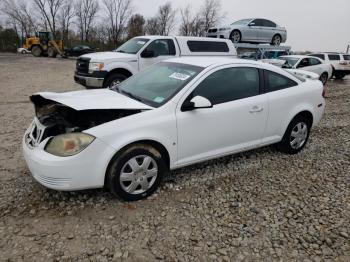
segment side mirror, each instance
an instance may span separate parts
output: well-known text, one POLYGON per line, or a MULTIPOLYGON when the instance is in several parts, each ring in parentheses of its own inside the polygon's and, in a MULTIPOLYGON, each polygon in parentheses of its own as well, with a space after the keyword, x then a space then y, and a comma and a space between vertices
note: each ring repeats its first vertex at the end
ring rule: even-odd
POLYGON ((183 104, 181 108, 182 111, 190 111, 196 109, 211 108, 213 107, 211 103, 207 98, 200 96, 195 96, 195 97, 190 100, 191 101, 186 100, 183 104))
POLYGON ((154 51, 150 50, 145 50, 141 53, 141 57, 144 58, 151 58, 156 56, 154 51))
POLYGON ((255 22, 252 22, 247 25, 249 26, 255 26, 256 25, 255 22))

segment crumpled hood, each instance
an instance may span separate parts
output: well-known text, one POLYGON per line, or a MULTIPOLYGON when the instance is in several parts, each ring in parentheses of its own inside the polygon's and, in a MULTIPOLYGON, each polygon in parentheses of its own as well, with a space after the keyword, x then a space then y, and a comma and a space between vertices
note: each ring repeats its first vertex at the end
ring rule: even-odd
POLYGON ((152 109, 153 107, 149 106, 138 101, 130 98, 117 92, 107 89, 101 89, 97 90, 86 90, 67 92, 63 93, 45 92, 36 93, 35 95, 39 95, 46 99, 54 101, 62 104, 72 108, 79 111, 81 110, 102 109, 123 109, 127 110, 136 109, 141 110, 152 109))
POLYGON ((91 62, 103 62, 107 60, 114 60, 116 59, 124 61, 125 60, 133 59, 137 59, 137 56, 133 54, 129 54, 117 52, 95 52, 97 53, 92 53, 86 54, 81 56, 81 58, 90 58, 91 60, 91 62))
POLYGON ((286 69, 284 70, 288 71, 293 74, 303 78, 306 79, 319 80, 319 75, 313 72, 308 71, 299 69, 286 69))

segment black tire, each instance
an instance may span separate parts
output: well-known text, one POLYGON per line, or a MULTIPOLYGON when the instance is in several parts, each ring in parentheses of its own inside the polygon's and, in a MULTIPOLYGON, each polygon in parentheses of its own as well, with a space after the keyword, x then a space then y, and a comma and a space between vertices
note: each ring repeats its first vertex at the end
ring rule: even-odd
POLYGON ((237 30, 233 30, 230 35, 230 40, 234 43, 240 43, 242 39, 242 37, 241 32, 237 30))
POLYGON ((282 42, 282 38, 279 34, 275 34, 277 35, 274 35, 271 41, 271 45, 277 46, 281 46, 280 45, 282 42))
MULTIPOLYGON (((150 196, 159 186, 165 173, 167 172, 167 167, 160 153, 154 148, 146 144, 135 144, 115 156, 110 163, 106 174, 107 178, 106 180, 107 186, 114 195, 126 201, 136 201, 150 196), (137 159, 139 156, 143 162, 142 157, 149 157, 153 160, 146 169, 149 170, 149 167, 157 169, 157 173, 155 178, 151 177, 146 177, 146 173, 144 169, 136 172, 132 171, 131 166, 129 166, 128 161, 137 159), (132 181, 125 181, 121 182, 121 173, 128 168, 130 172, 132 172, 132 181), (142 184, 145 180, 148 184, 149 188, 143 192, 142 184), (125 191, 132 188, 132 184, 138 186, 134 186, 134 191, 129 192, 125 191)), ((145 162, 137 163, 139 168, 145 162)))
POLYGON ((341 73, 335 73, 334 76, 336 79, 341 80, 345 77, 345 75, 341 73))
POLYGON ((296 116, 290 123, 281 141, 276 146, 279 151, 289 154, 296 154, 302 150, 305 146, 307 144, 310 133, 312 122, 308 117, 300 115, 301 116, 296 116), (303 143, 298 147, 297 148, 292 146, 292 141, 294 141, 292 133, 294 131, 296 131, 297 125, 303 123, 307 128, 306 133, 306 137, 303 143))
POLYGON ((328 74, 329 73, 325 72, 321 74, 319 79, 322 83, 324 86, 327 82, 328 78, 328 74))
POLYGON ((48 56, 52 58, 56 58, 57 54, 56 50, 54 50, 56 49, 50 46, 47 51, 48 56))
POLYGON ((23 51, 22 49, 21 54, 26 54, 27 53, 24 49, 23 51))
POLYGON ((40 46, 34 46, 31 51, 33 55, 33 56, 38 57, 42 56, 43 51, 42 50, 40 46))
POLYGON ((114 86, 118 82, 120 83, 128 78, 126 75, 119 73, 113 73, 112 75, 108 76, 106 80, 104 82, 103 87, 106 88, 110 88, 114 86))

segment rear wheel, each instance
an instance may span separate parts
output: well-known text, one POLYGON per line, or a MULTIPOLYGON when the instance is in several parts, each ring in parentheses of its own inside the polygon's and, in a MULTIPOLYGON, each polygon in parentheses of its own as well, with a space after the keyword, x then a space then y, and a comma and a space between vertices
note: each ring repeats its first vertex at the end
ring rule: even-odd
POLYGON ((107 172, 107 180, 108 186, 113 194, 127 201, 136 201, 147 197, 153 193, 158 187, 161 182, 163 176, 167 169, 162 157, 156 149, 146 144, 137 144, 125 150, 114 158, 111 163, 107 172))
POLYGON ((334 74, 335 78, 339 80, 343 79, 345 76, 344 74, 340 73, 338 73, 338 72, 334 74))
POLYGON ((310 132, 311 126, 311 121, 308 117, 302 116, 296 116, 290 123, 285 133, 281 142, 277 144, 277 149, 278 149, 283 152, 289 154, 295 154, 301 151, 305 146, 308 140, 310 132))
POLYGON ((324 86, 327 82, 328 78, 328 73, 324 72, 325 73, 322 73, 319 79, 323 84, 324 86))
POLYGON ((43 54, 41 47, 37 46, 34 46, 31 51, 32 51, 33 56, 38 57, 42 56, 42 52, 43 54))
POLYGON ((230 39, 233 43, 237 43, 241 42, 241 33, 237 30, 233 30, 230 35, 230 39))
POLYGON ((128 77, 123 74, 119 73, 113 73, 113 74, 107 77, 103 86, 105 88, 112 88, 117 87, 120 83, 128 78, 128 77))
POLYGON ((280 46, 280 45, 282 41, 282 39, 280 35, 274 35, 272 39, 271 44, 275 46, 280 46))
POLYGON ((49 57, 54 58, 57 56, 57 52, 56 52, 55 48, 51 47, 49 47, 47 51, 49 57))
POLYGON ((22 54, 26 54, 26 51, 24 50, 21 51, 22 54))

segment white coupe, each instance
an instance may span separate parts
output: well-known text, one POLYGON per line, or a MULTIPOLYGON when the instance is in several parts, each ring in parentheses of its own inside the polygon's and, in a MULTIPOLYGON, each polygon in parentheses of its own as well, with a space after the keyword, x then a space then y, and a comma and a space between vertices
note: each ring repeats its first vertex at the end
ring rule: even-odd
POLYGON ((319 76, 319 80, 325 85, 328 80, 332 77, 332 67, 329 63, 325 63, 324 61, 317 57, 313 57, 301 55, 289 55, 287 56, 282 56, 278 58, 281 60, 282 68, 299 69, 315 73, 319 76))
POLYGON ((312 126, 318 123, 323 113, 325 105, 323 86, 319 81, 299 78, 278 67, 259 62, 244 60, 221 58, 190 57, 174 59, 159 63, 135 75, 113 89, 89 90, 60 93, 42 92, 30 97, 35 106, 36 116, 24 136, 23 141, 24 156, 30 170, 36 180, 47 187, 58 190, 74 190, 107 187, 116 195, 126 200, 136 200, 149 196, 157 189, 164 174, 170 170, 215 158, 272 144, 276 144, 281 151, 291 154, 298 153, 306 145, 312 126))

